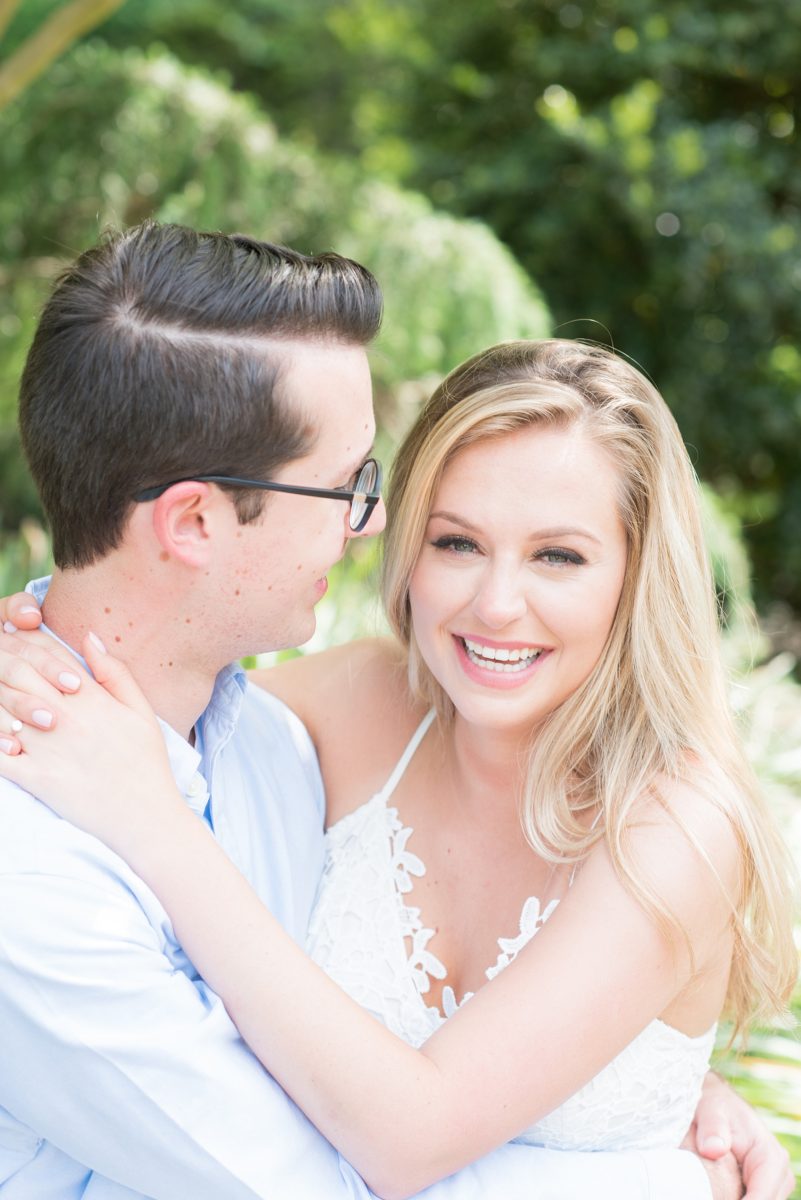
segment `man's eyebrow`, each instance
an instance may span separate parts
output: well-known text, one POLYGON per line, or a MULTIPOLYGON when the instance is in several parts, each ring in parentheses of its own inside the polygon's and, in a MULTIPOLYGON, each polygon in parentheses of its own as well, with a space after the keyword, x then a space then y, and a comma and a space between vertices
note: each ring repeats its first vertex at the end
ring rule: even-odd
POLYGON ((351 459, 349 464, 343 466, 331 474, 329 487, 343 487, 346 485, 341 483, 335 484, 334 479, 350 481, 356 476, 366 461, 372 456, 374 447, 374 441, 370 444, 370 448, 357 458, 351 459))
MULTIPOLYGON (((579 526, 555 526, 536 530, 533 530, 529 536, 532 541, 538 541, 558 538, 568 536, 578 536, 600 545, 600 539, 588 530, 579 526)), ((439 518, 458 525, 467 530, 474 533, 481 532, 480 527, 474 525, 463 516, 446 510, 438 510, 431 513, 429 519, 439 518)))
POLYGON ((348 474, 353 474, 359 470, 369 458, 373 457, 375 446, 375 440, 373 440, 368 448, 353 464, 348 474))

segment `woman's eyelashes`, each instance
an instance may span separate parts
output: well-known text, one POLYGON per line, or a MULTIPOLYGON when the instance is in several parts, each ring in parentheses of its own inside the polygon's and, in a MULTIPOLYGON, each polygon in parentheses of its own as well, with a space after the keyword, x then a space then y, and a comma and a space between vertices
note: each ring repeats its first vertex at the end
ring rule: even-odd
MULTIPOLYGON (((556 567, 580 566, 586 563, 586 559, 576 551, 561 547, 546 547, 534 551, 531 556, 533 561, 556 567)), ((479 544, 471 538, 457 534, 447 534, 434 539, 431 543, 435 549, 446 551, 459 555, 468 555, 482 552, 479 544)))
POLYGON ((540 561, 545 561, 555 566, 579 566, 584 564, 586 560, 583 556, 574 551, 561 548, 548 548, 543 550, 537 551, 534 557, 540 561))
POLYGON ((432 542, 434 548, 443 550, 452 551, 459 554, 468 554, 478 550, 478 544, 471 539, 462 535, 443 535, 432 542))

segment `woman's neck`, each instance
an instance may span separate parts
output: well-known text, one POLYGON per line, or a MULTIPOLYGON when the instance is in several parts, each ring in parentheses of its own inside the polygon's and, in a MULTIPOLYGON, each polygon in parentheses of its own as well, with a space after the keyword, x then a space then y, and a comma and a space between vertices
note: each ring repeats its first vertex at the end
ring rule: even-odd
POLYGON ((519 824, 519 804, 525 779, 528 738, 517 733, 513 735, 468 724, 457 715, 443 734, 448 751, 448 767, 460 805, 466 811, 474 811, 477 817, 497 821, 500 812, 505 808, 515 823, 519 824), (488 811, 487 795, 495 797, 492 807, 493 812, 488 811))

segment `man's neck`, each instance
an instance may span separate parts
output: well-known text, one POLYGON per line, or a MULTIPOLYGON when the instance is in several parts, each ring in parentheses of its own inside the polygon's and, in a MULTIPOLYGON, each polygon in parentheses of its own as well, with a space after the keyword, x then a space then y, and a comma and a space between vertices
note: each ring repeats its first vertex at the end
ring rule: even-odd
POLYGON ((156 713, 182 736, 189 739, 196 721, 209 702, 217 673, 224 663, 210 658, 208 645, 197 646, 186 632, 191 623, 174 612, 168 597, 148 588, 142 581, 106 561, 79 571, 56 571, 44 602, 43 611, 45 622, 52 631, 75 650, 80 651, 85 636, 90 631, 99 636, 109 651, 125 662, 156 713))

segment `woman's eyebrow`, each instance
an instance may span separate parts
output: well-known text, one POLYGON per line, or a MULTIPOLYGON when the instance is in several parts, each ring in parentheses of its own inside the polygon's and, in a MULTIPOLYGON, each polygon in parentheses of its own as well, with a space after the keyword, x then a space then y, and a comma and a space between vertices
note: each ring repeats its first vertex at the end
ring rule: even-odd
MULTIPOLYGON (((579 526, 557 526, 532 531, 530 535, 531 540, 543 540, 568 536, 578 536, 600 545, 600 539, 588 530, 579 526)), ((444 510, 436 510, 431 513, 429 519, 438 518, 459 525, 463 528, 475 533, 480 532, 480 528, 474 525, 464 517, 452 512, 444 510)))
POLYGON ((469 522, 467 519, 457 514, 443 510, 438 510, 429 513, 429 520, 437 518, 451 522, 471 531, 478 532, 478 527, 469 522))
POLYGON ((600 545, 600 539, 594 534, 585 528, 578 526, 561 526, 547 528, 535 531, 531 536, 538 540, 556 538, 567 536, 577 536, 594 542, 600 545))

